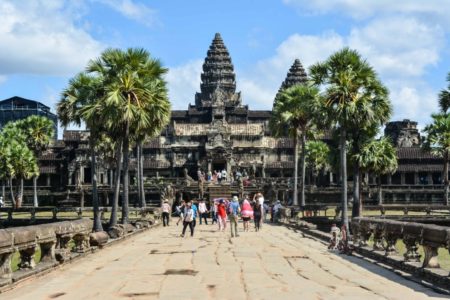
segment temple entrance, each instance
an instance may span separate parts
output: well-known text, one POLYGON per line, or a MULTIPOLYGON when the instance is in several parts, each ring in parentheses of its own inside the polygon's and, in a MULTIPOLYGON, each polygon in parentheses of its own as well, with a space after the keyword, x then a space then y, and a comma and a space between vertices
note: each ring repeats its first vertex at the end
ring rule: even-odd
POLYGON ((216 161, 213 161, 212 166, 212 170, 211 170, 212 172, 217 171, 221 171, 225 169, 226 171, 226 161, 224 160, 220 160, 216 161))

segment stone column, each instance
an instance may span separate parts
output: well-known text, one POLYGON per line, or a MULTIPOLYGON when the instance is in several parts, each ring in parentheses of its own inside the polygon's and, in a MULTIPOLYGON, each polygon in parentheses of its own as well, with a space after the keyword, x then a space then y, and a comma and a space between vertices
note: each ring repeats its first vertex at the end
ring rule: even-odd
POLYGON ((415 185, 419 185, 420 183, 419 173, 417 171, 415 172, 414 173, 414 183, 415 185))
POLYGON ((83 184, 85 183, 84 168, 84 166, 80 166, 80 183, 83 184))
POLYGON ((52 175, 48 174, 46 176, 46 184, 47 186, 51 186, 51 176, 52 175))
POLYGON ((333 184, 333 174, 330 170, 329 175, 329 183, 330 185, 333 184))
POLYGON ((392 176, 393 175, 389 174, 387 176, 387 184, 390 185, 392 184, 392 176))
POLYGON ((403 172, 400 173, 401 179, 401 185, 405 185, 405 173, 403 172))
POLYGON ((208 159, 207 170, 208 172, 212 172, 212 160, 208 159))
POLYGON ((73 185, 73 170, 69 169, 68 174, 68 185, 73 185))

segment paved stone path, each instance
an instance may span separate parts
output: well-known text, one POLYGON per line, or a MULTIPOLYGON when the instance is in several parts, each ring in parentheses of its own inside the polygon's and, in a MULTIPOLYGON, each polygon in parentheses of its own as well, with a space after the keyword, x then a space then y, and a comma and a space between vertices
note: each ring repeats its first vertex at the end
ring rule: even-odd
POLYGON ((41 277, 28 280, 12 290, 0 295, 0 299, 122 299, 272 299, 395 299, 412 300, 443 297, 421 286, 406 280, 388 271, 354 257, 341 256, 328 252, 323 244, 283 227, 266 225, 261 232, 242 233, 238 238, 230 239, 228 230, 226 233, 217 232, 215 225, 197 225, 195 238, 179 238, 180 227, 172 225, 167 228, 158 228, 136 236, 41 277))

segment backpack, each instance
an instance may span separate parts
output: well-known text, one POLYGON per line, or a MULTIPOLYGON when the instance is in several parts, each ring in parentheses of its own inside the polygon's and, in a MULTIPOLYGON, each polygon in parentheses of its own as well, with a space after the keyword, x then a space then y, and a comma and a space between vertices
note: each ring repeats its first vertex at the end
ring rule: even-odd
POLYGON ((190 209, 186 209, 185 212, 184 221, 187 222, 192 222, 193 220, 193 213, 194 213, 192 208, 190 209))

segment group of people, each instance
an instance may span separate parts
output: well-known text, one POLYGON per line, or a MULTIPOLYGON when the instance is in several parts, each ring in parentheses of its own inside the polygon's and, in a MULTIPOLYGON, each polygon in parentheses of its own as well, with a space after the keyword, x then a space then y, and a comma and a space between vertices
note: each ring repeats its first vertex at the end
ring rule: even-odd
MULTIPOLYGON (((243 225, 243 230, 247 232, 250 230, 250 223, 253 219, 255 231, 261 230, 262 225, 266 217, 268 210, 268 206, 264 202, 264 196, 260 193, 256 193, 251 201, 247 194, 240 202, 238 196, 233 196, 231 200, 223 198, 215 199, 211 204, 209 209, 204 200, 194 201, 188 200, 186 201, 182 200, 179 206, 175 206, 174 214, 178 216, 177 225, 182 224, 182 231, 181 236, 184 237, 188 228, 192 237, 198 220, 201 226, 203 220, 206 226, 208 224, 208 217, 212 216, 212 224, 217 223, 219 232, 223 232, 226 230, 228 221, 230 224, 231 237, 239 237, 238 224, 239 220, 242 219, 243 225)), ((171 213, 171 208, 167 200, 162 205, 162 214, 163 226, 168 226, 171 213)))

